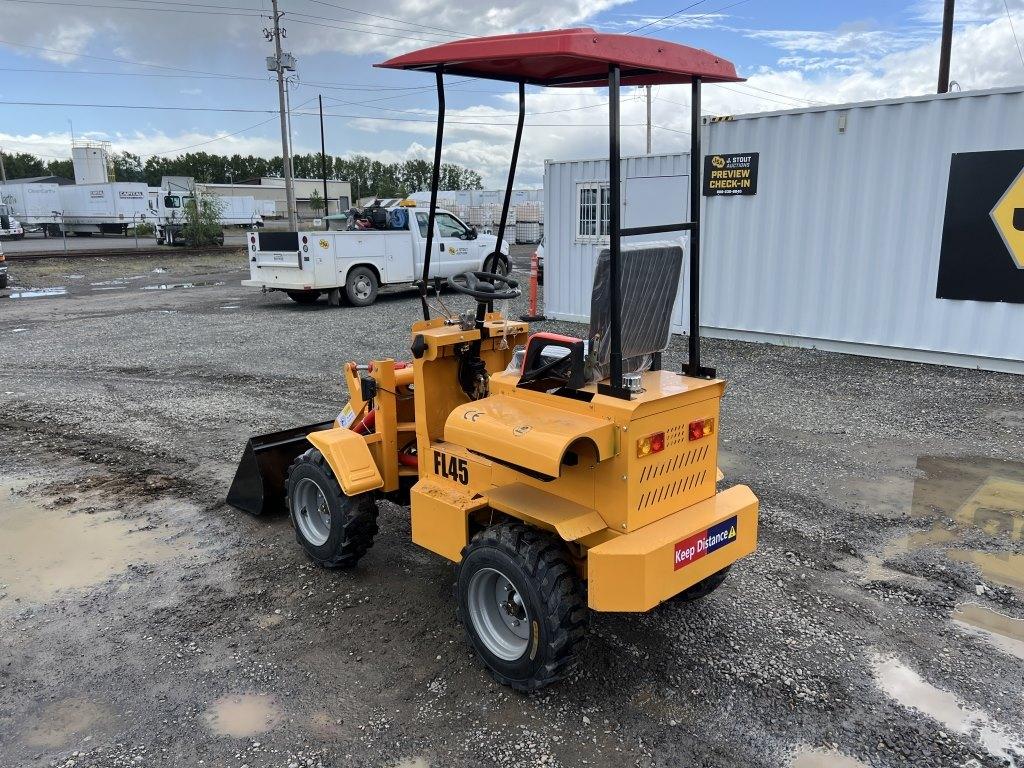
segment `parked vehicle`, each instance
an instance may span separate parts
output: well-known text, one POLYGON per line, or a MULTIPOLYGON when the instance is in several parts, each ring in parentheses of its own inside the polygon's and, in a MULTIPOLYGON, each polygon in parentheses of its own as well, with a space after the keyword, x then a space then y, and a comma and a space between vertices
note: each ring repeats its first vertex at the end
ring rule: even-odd
MULTIPOLYGON (((188 239, 184 211, 192 195, 185 192, 161 190, 161 194, 150 195, 150 205, 156 221, 158 244, 184 244, 188 239), (154 196, 156 203, 154 207, 154 196)), ((263 218, 259 211, 255 198, 251 196, 213 196, 218 206, 221 226, 258 227, 264 226, 263 218)), ((222 232, 217 243, 223 245, 224 240, 222 232)))
POLYGON ((88 236, 96 234, 127 234, 129 228, 151 217, 148 201, 148 186, 142 183, 126 182, 112 182, 108 183, 66 185, 58 187, 62 210, 61 225, 65 231, 81 236, 88 236))
POLYGON ((8 267, 3 252, 2 246, 0 246, 0 290, 7 288, 9 283, 8 267))
POLYGON ((22 239, 24 236, 24 229, 21 224, 15 217, 11 206, 7 204, 0 204, 0 237, 15 239, 22 239))
POLYGON ((0 203, 10 208, 11 213, 23 229, 23 233, 42 228, 53 232, 59 220, 59 213, 62 207, 59 191, 59 185, 51 183, 8 183, 0 186, 0 203))
MULTIPOLYGON (((242 285, 270 291, 283 291, 297 303, 313 303, 326 293, 333 305, 339 304, 342 292, 355 307, 373 304, 381 285, 411 283, 422 270, 427 240, 429 210, 405 205, 366 209, 371 228, 338 231, 254 232, 249 238, 250 279, 242 281, 242 285)), ((445 278, 469 271, 491 271, 506 275, 510 272, 509 243, 502 241, 497 259, 491 258, 498 250, 497 237, 481 234, 448 211, 437 209, 432 260, 436 266, 431 275, 445 278)))

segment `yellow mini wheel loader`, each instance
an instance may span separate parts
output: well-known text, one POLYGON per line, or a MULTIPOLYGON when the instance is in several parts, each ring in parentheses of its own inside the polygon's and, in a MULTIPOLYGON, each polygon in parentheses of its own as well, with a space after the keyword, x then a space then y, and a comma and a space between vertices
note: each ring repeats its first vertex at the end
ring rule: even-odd
POLYGON ((352 567, 374 542, 378 498, 409 506, 413 542, 456 563, 457 611, 477 655, 497 680, 521 691, 534 690, 567 676, 579 663, 589 611, 643 612, 669 600, 701 598, 721 584, 732 563, 756 550, 759 501, 746 486, 717 489, 720 404, 726 384, 700 362, 699 284, 701 83, 739 81, 732 64, 711 53, 663 41, 578 29, 463 40, 401 55, 379 66, 434 72, 439 102, 426 254, 419 288, 424 319, 412 325, 411 362, 386 359, 344 367, 350 399, 338 419, 250 439, 227 500, 255 515, 287 506, 299 542, 312 559, 328 567, 352 567), (503 239, 524 122, 526 85, 609 87, 610 151, 608 246, 597 259, 588 339, 530 332, 528 326, 494 311, 494 305, 521 295, 516 280, 491 272, 469 272, 448 280, 450 288, 475 300, 477 310, 458 314, 447 311, 429 274, 443 133, 445 73, 518 83, 519 117, 498 238, 503 239), (620 86, 690 82, 692 89, 690 222, 635 228, 620 226, 620 86), (622 245, 622 238, 689 232, 690 359, 681 373, 661 369, 685 256, 682 238, 622 245), (441 304, 439 316, 431 317, 431 304, 441 304))

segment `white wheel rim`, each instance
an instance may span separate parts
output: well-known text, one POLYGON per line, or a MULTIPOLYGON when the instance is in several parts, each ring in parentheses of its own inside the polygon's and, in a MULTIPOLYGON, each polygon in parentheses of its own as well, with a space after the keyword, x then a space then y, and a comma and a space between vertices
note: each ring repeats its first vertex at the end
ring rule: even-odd
POLYGON ((370 280, 365 276, 359 276, 355 283, 354 288, 356 295, 359 299, 367 299, 371 293, 371 287, 370 280))
POLYGON ((505 661, 515 661, 526 653, 531 634, 531 623, 529 613, 521 596, 510 579, 496 569, 486 567, 472 574, 467 591, 467 606, 470 620, 479 639, 492 654, 505 661))
POLYGON ((293 494, 293 503, 294 517, 296 524, 304 538, 315 546, 321 546, 326 543, 329 537, 331 525, 331 514, 325 495, 319 486, 313 479, 304 478, 299 481, 293 494))

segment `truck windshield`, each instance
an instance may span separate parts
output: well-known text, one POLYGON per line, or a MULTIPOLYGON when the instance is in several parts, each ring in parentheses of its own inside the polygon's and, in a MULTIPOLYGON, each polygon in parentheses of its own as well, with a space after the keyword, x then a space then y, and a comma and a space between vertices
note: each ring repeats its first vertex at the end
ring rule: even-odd
POLYGON ((164 204, 166 208, 181 208, 181 198, 177 196, 171 196, 169 195, 164 197, 164 204))

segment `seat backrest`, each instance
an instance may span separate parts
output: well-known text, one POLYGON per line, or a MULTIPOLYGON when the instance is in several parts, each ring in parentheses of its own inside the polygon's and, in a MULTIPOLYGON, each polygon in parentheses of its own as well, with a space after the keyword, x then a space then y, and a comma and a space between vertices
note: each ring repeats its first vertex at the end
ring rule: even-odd
MULTIPOLYGON (((648 356, 666 349, 670 337, 673 312, 683 271, 684 246, 681 240, 661 241, 622 246, 620 262, 620 302, 621 344, 624 373, 644 369, 648 356)), ((610 271, 610 249, 603 249, 599 255, 594 276, 591 307, 588 358, 588 378, 593 381, 608 377, 611 346, 610 331, 611 288, 610 271)))

